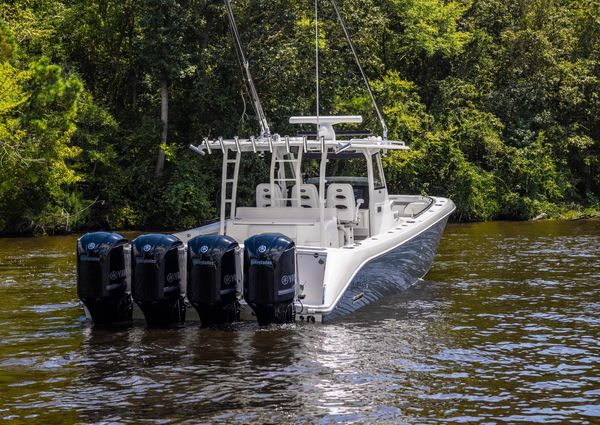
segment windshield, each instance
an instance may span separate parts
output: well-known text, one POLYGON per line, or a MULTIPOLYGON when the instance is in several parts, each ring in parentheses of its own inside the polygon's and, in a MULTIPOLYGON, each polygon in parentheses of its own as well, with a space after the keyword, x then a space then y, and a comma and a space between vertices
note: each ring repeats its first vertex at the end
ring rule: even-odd
MULTIPOLYGON (((326 167, 326 187, 332 183, 346 183, 351 184, 354 190, 355 199, 363 199, 360 209, 369 209, 369 187, 367 161, 365 155, 361 153, 351 152, 344 152, 339 154, 334 154, 328 155, 328 161, 326 167)), ((305 155, 305 166, 303 170, 305 183, 319 185, 319 167, 321 154, 310 154, 305 155)))
MULTIPOLYGON (((328 155, 326 169, 326 174, 328 182, 343 181, 351 183, 364 184, 368 181, 368 174, 366 158, 362 153, 348 152, 328 155)), ((320 155, 307 154, 303 163, 303 170, 304 178, 307 183, 318 183, 319 173, 320 155)))
POLYGON ((372 155, 373 174, 374 184, 374 189, 381 189, 385 187, 383 176, 383 171, 382 167, 380 154, 378 153, 372 155))

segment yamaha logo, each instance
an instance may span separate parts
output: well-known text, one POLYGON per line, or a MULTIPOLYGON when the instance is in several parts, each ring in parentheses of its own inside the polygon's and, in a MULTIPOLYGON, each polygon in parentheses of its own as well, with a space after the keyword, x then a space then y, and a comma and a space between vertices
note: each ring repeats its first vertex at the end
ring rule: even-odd
POLYGON ((226 275, 225 277, 224 275, 224 283, 227 287, 228 286, 231 284, 231 280, 232 280, 230 275, 226 275))
POLYGON ((89 250, 93 250, 96 246, 97 245, 93 242, 89 242, 87 245, 87 249, 89 250))
POLYGON ((293 274, 289 275, 286 275, 282 276, 281 280, 281 284, 284 286, 286 286, 291 283, 294 283, 295 281, 295 275, 293 274))
POLYGON ((258 252, 261 253, 262 253, 266 252, 267 248, 265 245, 260 245, 258 248, 258 252))
POLYGON ((175 275, 174 273, 170 273, 167 275, 167 279, 168 283, 172 283, 175 279, 175 275))
POLYGON ((109 275, 110 280, 113 281, 117 280, 126 276, 126 271, 124 270, 113 270, 115 271, 111 271, 109 275))
POLYGON ((152 248, 153 247, 149 244, 147 244, 143 246, 143 251, 145 252, 149 252, 152 248))
POLYGON ((200 248, 200 252, 202 253, 206 253, 209 249, 210 248, 206 245, 204 245, 200 248))

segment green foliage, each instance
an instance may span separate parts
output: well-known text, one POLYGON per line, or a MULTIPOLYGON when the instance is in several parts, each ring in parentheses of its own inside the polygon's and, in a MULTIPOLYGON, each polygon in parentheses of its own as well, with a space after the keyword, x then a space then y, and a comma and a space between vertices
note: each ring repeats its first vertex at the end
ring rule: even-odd
POLYGON ((452 139, 451 135, 446 132, 429 133, 421 141, 418 148, 391 154, 384 161, 388 175, 388 180, 394 182, 390 189, 397 193, 414 193, 429 194, 434 193, 452 198, 457 206, 457 212, 459 220, 487 220, 497 216, 500 209, 497 199, 495 176, 468 162, 463 153, 452 139))
POLYGON ((11 61, 15 56, 17 48, 16 41, 13 35, 9 30, 7 25, 0 20, 0 63, 5 63, 11 61))
MULTIPOLYGON (((207 137, 255 134, 258 128, 243 81, 222 4, 204 0, 8 0, 0 4, 0 233, 43 233, 83 227, 131 227, 174 228, 189 227, 218 216, 220 158, 198 158, 186 147, 207 137), (161 143, 160 81, 168 81, 169 105, 169 143, 161 143), (167 162, 161 179, 153 177, 157 150, 164 150, 167 162)), ((459 220, 526 219, 543 212, 557 217, 567 209, 597 210, 600 194, 600 3, 586 0, 477 0, 344 0, 339 3, 388 124, 390 137, 405 141, 412 150, 388 155, 384 160, 391 192, 447 195, 457 203, 459 220)), ((276 0, 240 0, 233 3, 252 72, 273 131, 288 135, 297 130, 287 123, 288 116, 314 114, 314 18, 311 3, 276 0)), ((379 132, 379 125, 330 3, 320 2, 321 114, 362 113, 367 128, 379 132)), ((266 178, 263 161, 245 159, 241 165, 247 176, 239 190, 242 205, 252 203, 255 184, 266 178)))
POLYGON ((23 67, 14 40, 7 26, 3 24, 0 28, 0 37, 3 47, 3 59, 0 63, 0 79, 3 83, 0 94, 0 175, 2 182, 0 186, 0 231, 46 231, 47 227, 70 229, 74 221, 69 218, 76 213, 81 201, 73 190, 75 184, 81 180, 81 176, 73 169, 71 162, 81 150, 70 142, 76 128, 77 102, 82 89, 82 82, 76 76, 64 77, 61 68, 44 57, 31 61, 27 68, 23 67))
POLYGON ((461 53, 465 45, 471 38, 470 33, 459 30, 459 21, 469 5, 454 1, 447 2, 438 0, 389 0, 388 8, 392 11, 392 19, 397 20, 404 31, 398 33, 399 49, 407 55, 421 52, 427 56, 438 54, 446 56, 453 56, 461 53))
POLYGON ((161 221, 166 220, 163 225, 167 227, 175 228, 180 227, 189 228, 194 227, 208 218, 215 218, 218 213, 216 204, 209 198, 209 194, 215 191, 217 186, 220 186, 220 180, 205 172, 206 168, 188 160, 189 155, 188 150, 183 150, 173 155, 171 162, 174 169, 166 185, 168 190, 161 192, 157 205, 152 213, 161 221))

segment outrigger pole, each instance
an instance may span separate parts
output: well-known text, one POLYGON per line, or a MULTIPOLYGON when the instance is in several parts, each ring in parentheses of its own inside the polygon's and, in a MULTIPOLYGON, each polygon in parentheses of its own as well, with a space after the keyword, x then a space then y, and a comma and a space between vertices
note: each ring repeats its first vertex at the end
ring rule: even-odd
POLYGON ((330 0, 334 8, 339 21, 341 25, 349 45, 361 74, 368 91, 382 127, 383 137, 384 140, 387 140, 387 134, 388 130, 382 113, 377 103, 368 80, 360 62, 359 58, 351 37, 349 33, 345 22, 338 7, 336 0, 330 0))
POLYGON ((224 0, 230 24, 231 31, 233 36, 236 47, 236 52, 241 65, 244 71, 249 91, 255 111, 257 115, 261 129, 261 137, 266 138, 271 136, 270 130, 267 121, 266 116, 264 112, 257 92, 249 68, 249 63, 245 56, 231 5, 229 0, 224 0))

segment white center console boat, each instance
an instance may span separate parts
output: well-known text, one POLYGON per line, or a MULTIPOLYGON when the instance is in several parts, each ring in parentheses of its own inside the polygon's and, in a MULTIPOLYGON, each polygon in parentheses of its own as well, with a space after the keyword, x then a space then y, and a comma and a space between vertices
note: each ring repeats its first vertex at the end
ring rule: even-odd
POLYGON ((149 325, 171 325, 199 319, 205 327, 245 319, 257 320, 260 325, 295 321, 321 322, 341 317, 392 293, 404 290, 426 274, 430 267, 448 218, 455 208, 452 200, 430 196, 388 194, 381 157, 392 151, 408 149, 403 142, 388 140, 384 118, 376 103, 335 0, 331 0, 365 82, 383 129, 382 137, 337 131, 338 125, 362 123, 362 116, 319 116, 317 59, 317 116, 290 117, 290 124, 314 126, 313 133, 289 137, 271 133, 249 71, 229 1, 225 0, 234 39, 261 130, 260 137, 207 140, 191 149, 202 155, 222 155, 220 219, 212 224, 171 235, 152 234, 139 236, 131 243, 116 233, 100 232, 87 234, 78 240, 78 293, 88 317, 96 323, 112 323, 130 320, 134 317, 145 318, 149 325), (238 206, 238 184, 247 176, 240 175, 242 157, 255 154, 270 161, 269 177, 256 184, 253 206, 238 206))
MULTIPOLYGON (((218 223, 176 234, 183 242, 202 234, 219 234, 229 236, 240 244, 256 235, 277 233, 285 236, 295 244, 297 266, 295 311, 300 319, 315 321, 327 320, 349 313, 390 293, 405 289, 424 276, 430 268, 447 220, 455 208, 452 201, 444 198, 413 195, 389 195, 380 157, 391 150, 408 149, 403 143, 384 140, 374 137, 338 140, 332 125, 362 121, 360 116, 344 117, 319 117, 323 127, 320 138, 274 136, 270 138, 205 141, 197 150, 201 152, 220 152, 223 156, 221 217, 218 223), (241 155, 270 154, 270 180, 256 186, 256 207, 236 207, 237 184, 243 177, 238 174, 241 155), (315 176, 310 177, 306 169, 314 170, 315 176)), ((289 122, 301 124, 314 123, 317 117, 292 117, 289 122)))

